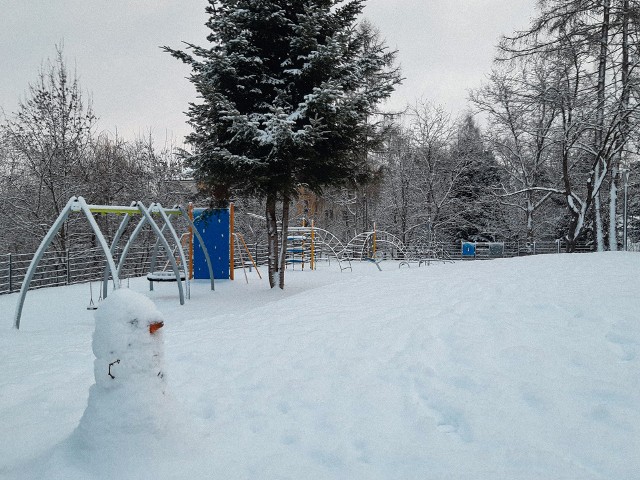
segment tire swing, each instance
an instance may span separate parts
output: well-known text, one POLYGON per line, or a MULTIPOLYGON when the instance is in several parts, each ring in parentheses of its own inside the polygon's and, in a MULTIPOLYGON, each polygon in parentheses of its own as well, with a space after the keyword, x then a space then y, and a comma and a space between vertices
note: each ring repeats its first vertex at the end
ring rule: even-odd
MULTIPOLYGON (((169 268, 170 260, 167 260, 163 268, 159 270, 153 270, 146 275, 147 280, 151 282, 176 282, 177 278, 174 271, 169 268)), ((154 267, 157 260, 158 252, 158 244, 156 243, 154 250, 154 261, 152 261, 152 267, 154 267)), ((184 268, 180 270, 180 280, 185 282, 186 278, 184 268)), ((176 246, 169 254, 175 257, 178 247, 176 246)), ((181 262, 179 257, 176 261, 179 267, 181 262)), ((162 231, 164 231, 163 227, 162 231)))
MULTIPOLYGON (((145 276, 150 283, 150 290, 153 290, 153 282, 176 282, 178 281, 187 283, 187 298, 189 298, 189 284, 187 277, 187 266, 183 248, 185 239, 189 240, 189 234, 183 234, 172 250, 166 251, 167 256, 173 257, 178 267, 178 276, 174 270, 169 268, 172 259, 167 260, 163 268, 155 270, 159 254, 160 244, 160 237, 155 243, 151 260, 151 271, 145 276), (178 253, 178 257, 176 260, 176 253, 178 253)), ((177 236, 167 216, 163 215, 164 223, 160 231, 163 234, 168 229, 172 237, 177 239, 177 236)), ((155 204, 151 204, 153 209, 155 204)))
MULTIPOLYGON (((146 277, 150 282, 176 282, 177 278, 172 270, 159 270, 158 271, 154 271, 147 274, 146 277)), ((184 282, 186 278, 184 272, 180 272, 180 280, 184 282)))

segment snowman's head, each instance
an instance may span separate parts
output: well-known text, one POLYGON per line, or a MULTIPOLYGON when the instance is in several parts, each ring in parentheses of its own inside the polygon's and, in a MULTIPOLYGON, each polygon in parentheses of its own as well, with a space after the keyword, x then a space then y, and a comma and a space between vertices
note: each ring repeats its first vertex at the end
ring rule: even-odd
POLYGON ((162 372, 163 348, 162 327, 164 323, 162 315, 151 300, 145 296, 127 289, 122 288, 113 292, 108 298, 104 300, 95 314, 95 329, 92 346, 95 357, 95 376, 97 384, 109 388, 128 382, 140 382, 149 378, 162 382, 164 376, 162 372))

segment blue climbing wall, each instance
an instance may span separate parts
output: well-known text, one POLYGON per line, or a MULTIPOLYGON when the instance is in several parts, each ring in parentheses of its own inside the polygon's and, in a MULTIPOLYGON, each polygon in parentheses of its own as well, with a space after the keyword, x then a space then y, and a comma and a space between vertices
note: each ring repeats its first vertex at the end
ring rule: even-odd
MULTIPOLYGON (((206 247, 213 264, 214 279, 229 279, 229 274, 230 244, 229 239, 230 234, 229 229, 230 218, 229 209, 215 209, 209 210, 196 208, 194 211, 194 225, 203 238, 206 247)), ((194 235, 194 279, 209 279, 209 273, 204 253, 196 237, 194 235)))

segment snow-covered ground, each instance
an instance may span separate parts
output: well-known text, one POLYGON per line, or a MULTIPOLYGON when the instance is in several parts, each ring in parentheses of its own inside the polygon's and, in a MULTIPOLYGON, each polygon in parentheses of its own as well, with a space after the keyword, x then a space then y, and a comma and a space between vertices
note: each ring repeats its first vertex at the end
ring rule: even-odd
POLYGON ((192 299, 180 307, 175 284, 160 284, 150 293, 144 279, 132 280, 130 288, 150 296, 163 316, 165 395, 146 397, 144 408, 164 422, 161 429, 130 428, 126 418, 139 415, 131 401, 111 403, 92 432, 79 427, 95 380, 92 338, 95 323, 86 284, 29 292, 19 332, 11 328, 17 294, 0 296, 0 479, 463 479, 640 479, 640 330, 640 254, 610 253, 606 254, 557 255, 405 268, 383 261, 381 273, 371 263, 354 264, 354 272, 340 272, 336 265, 323 265, 315 272, 288 271, 286 291, 270 290, 252 273, 248 286, 240 272, 235 282, 219 281, 213 293, 205 280, 192 284, 192 299))

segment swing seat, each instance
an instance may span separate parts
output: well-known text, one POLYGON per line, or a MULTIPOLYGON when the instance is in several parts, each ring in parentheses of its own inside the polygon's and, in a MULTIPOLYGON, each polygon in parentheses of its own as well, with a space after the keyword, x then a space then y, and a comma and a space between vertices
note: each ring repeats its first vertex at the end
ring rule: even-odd
MULTIPOLYGON (((169 271, 157 271, 151 272, 145 277, 151 282, 173 282, 177 281, 177 278, 173 271, 167 270, 169 271)), ((182 272, 180 272, 180 280, 183 281, 185 280, 185 274, 182 272)))

